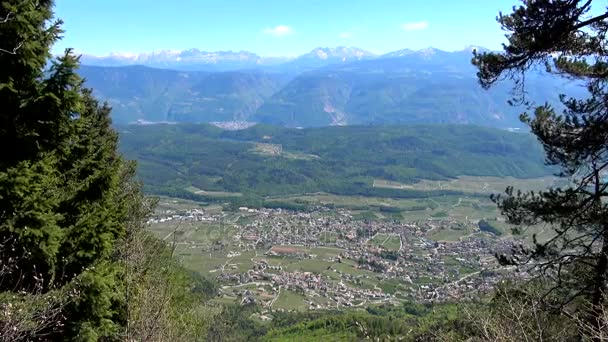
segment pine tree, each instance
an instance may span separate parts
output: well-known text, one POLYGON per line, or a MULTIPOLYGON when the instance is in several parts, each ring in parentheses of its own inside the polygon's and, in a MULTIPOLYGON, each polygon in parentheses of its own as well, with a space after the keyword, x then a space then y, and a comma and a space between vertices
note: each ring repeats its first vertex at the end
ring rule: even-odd
POLYGON ((51 58, 50 49, 62 34, 60 21, 53 21, 52 0, 9 0, 0 2, 0 231, 0 293, 42 294, 65 287, 73 288, 77 295, 61 309, 65 328, 46 330, 44 339, 67 340, 94 340, 118 335, 125 318, 118 264, 112 259, 116 244, 125 234, 131 208, 141 201, 138 191, 131 197, 125 192, 132 180, 133 166, 125 164, 117 151, 117 134, 112 130, 109 116, 110 108, 97 102, 76 72, 79 62, 70 49, 58 58, 51 58))
POLYGON ((520 225, 546 223, 554 231, 550 238, 541 240, 534 237, 534 246, 516 251, 513 255, 500 257, 501 262, 515 264, 532 263, 543 279, 551 284, 546 297, 560 296, 556 307, 563 310, 580 300, 588 301, 591 305, 588 315, 593 324, 600 329, 598 310, 606 301, 608 261, 608 210, 606 201, 608 184, 605 176, 608 165, 608 91, 607 87, 608 65, 608 54, 606 50, 608 25, 608 12, 598 0, 592 10, 592 0, 527 0, 520 6, 516 6, 510 15, 500 14, 497 20, 506 32, 507 43, 503 45, 503 52, 475 54, 472 63, 478 67, 478 78, 483 87, 488 88, 498 81, 507 78, 515 81, 515 101, 534 109, 534 115, 522 114, 521 118, 544 147, 547 163, 559 169, 559 175, 568 178, 570 185, 537 192, 522 193, 509 187, 504 195, 493 198, 509 222, 520 225), (543 70, 585 85, 589 93, 589 98, 577 99, 562 95, 559 110, 548 104, 538 106, 528 102, 525 97, 525 72, 539 72, 543 70))

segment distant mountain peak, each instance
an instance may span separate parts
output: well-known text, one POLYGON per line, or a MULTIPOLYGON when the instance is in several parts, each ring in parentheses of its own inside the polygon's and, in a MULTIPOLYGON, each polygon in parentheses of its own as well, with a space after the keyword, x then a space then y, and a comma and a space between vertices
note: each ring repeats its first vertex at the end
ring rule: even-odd
POLYGON ((322 59, 327 59, 328 57, 328 55, 327 48, 315 48, 309 53, 315 55, 319 58, 322 59))
POLYGON ((490 50, 484 47, 473 45, 468 45, 464 47, 463 51, 467 52, 471 52, 475 51, 480 52, 487 52, 490 50))
POLYGON ((425 56, 429 56, 429 57, 445 51, 432 47, 426 47, 428 48, 424 48, 417 51, 417 53, 422 55, 425 56))
POLYGON ((351 60, 358 59, 375 57, 376 55, 369 51, 360 48, 354 47, 336 46, 338 47, 318 47, 314 49, 310 52, 299 57, 299 58, 303 57, 305 58, 316 57, 320 59, 326 60, 330 58, 335 58, 345 60, 351 60))
POLYGON ((122 66, 138 64, 155 67, 195 70, 233 70, 253 67, 264 64, 268 65, 280 63, 287 61, 287 58, 265 58, 251 52, 242 50, 238 51, 206 51, 195 48, 181 50, 163 50, 140 53, 111 53, 105 56, 82 55, 81 62, 86 65, 111 66, 122 66))
POLYGON ((439 53, 445 53, 445 51, 432 47, 429 47, 418 50, 414 50, 407 48, 395 51, 382 55, 383 58, 387 58, 402 57, 413 55, 419 55, 425 57, 430 57, 439 53))
MULTIPOLYGON (((103 56, 83 55, 81 60, 84 65, 111 66, 142 65, 159 68, 166 68, 180 70, 194 70, 217 71, 247 69, 270 68, 297 71, 310 70, 332 64, 350 63, 365 60, 369 60, 377 58, 396 58, 415 57, 434 60, 443 58, 451 53, 432 47, 425 48, 420 50, 414 50, 407 48, 387 53, 379 56, 367 50, 351 46, 337 46, 335 47, 316 47, 309 52, 296 57, 263 57, 251 52, 242 50, 236 51, 229 50, 221 51, 206 51, 196 48, 180 50, 161 50, 139 53, 122 53, 116 52, 103 56)), ((470 53, 474 50, 483 52, 490 51, 480 46, 469 45, 456 53, 470 53)))
POLYGON ((408 48, 407 48, 399 50, 390 52, 383 55, 381 56, 387 58, 397 57, 401 57, 413 54, 415 51, 408 48))

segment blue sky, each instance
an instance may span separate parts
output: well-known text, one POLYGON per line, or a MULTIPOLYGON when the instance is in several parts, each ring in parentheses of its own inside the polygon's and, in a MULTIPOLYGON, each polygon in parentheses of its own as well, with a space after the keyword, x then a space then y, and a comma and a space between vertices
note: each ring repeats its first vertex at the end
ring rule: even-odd
POLYGON ((177 0, 173 1, 141 0, 56 0, 56 16, 64 20, 65 38, 53 48, 56 53, 70 46, 80 53, 105 55, 111 52, 130 53, 196 48, 207 51, 228 50, 246 50, 265 56, 293 56, 307 52, 316 47, 357 46, 380 54, 404 48, 418 49, 431 46, 449 51, 462 49, 467 45, 479 45, 498 50, 504 38, 495 18, 499 11, 508 12, 518 0, 285 0, 177 0))

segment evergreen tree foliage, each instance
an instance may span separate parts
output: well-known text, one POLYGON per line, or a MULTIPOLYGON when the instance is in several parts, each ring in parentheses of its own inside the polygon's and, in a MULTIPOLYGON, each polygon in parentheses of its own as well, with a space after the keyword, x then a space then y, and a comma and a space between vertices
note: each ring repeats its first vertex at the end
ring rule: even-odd
POLYGON ((0 2, 0 155, 0 293, 42 295, 68 286, 74 289, 72 299, 62 305, 60 319, 65 328, 36 331, 25 339, 58 340, 91 340, 118 338, 125 321, 123 287, 120 280, 121 269, 115 255, 116 243, 126 235, 126 229, 132 210, 141 200, 141 193, 132 191, 133 166, 123 161, 117 151, 117 135, 111 128, 109 116, 110 108, 97 102, 76 72, 79 64, 78 57, 69 49, 60 58, 51 58, 50 48, 61 36, 60 21, 53 19, 53 1, 45 0, 32 1, 10 0, 0 2))
POLYGON ((510 256, 502 256, 500 261, 513 264, 531 263, 551 285, 548 296, 560 295, 559 309, 567 310, 567 304, 583 300, 591 304, 590 319, 599 330, 602 324, 598 318, 598 308, 606 303, 608 260, 608 210, 606 201, 608 185, 606 175, 608 164, 608 55, 606 51, 608 24, 608 12, 604 2, 587 0, 526 0, 509 15, 500 14, 497 20, 506 32, 507 41, 501 53, 474 54, 473 63, 479 68, 478 77, 482 87, 488 88, 501 79, 508 78, 516 81, 515 101, 533 108, 534 115, 522 114, 521 118, 530 128, 544 147, 547 163, 559 167, 561 176, 570 178, 570 186, 538 192, 523 193, 508 187, 505 195, 494 198, 509 222, 522 225, 545 223, 554 231, 548 239, 536 239, 533 248, 522 248, 510 256), (548 105, 536 105, 526 101, 525 84, 526 71, 539 72, 543 67, 549 72, 585 85, 589 93, 589 98, 577 99, 561 95, 564 110, 560 111, 548 105))

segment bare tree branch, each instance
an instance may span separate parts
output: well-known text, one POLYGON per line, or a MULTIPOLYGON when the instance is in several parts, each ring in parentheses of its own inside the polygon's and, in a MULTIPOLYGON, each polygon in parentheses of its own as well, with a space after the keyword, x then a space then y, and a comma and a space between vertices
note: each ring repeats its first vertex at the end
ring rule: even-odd
POLYGON ((11 18, 11 17, 14 13, 13 12, 9 12, 4 19, 0 20, 0 24, 2 24, 7 22, 12 19, 11 18))
POLYGON ((16 55, 18 50, 23 46, 24 42, 24 40, 17 45, 17 47, 13 48, 13 51, 7 50, 0 48, 0 52, 4 52, 9 54, 16 55))

